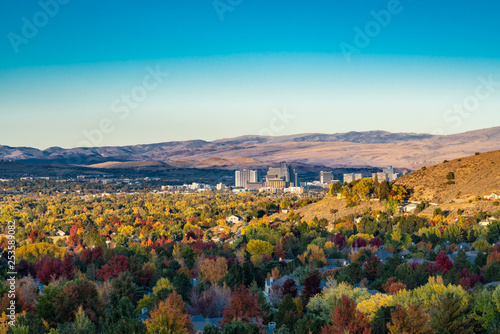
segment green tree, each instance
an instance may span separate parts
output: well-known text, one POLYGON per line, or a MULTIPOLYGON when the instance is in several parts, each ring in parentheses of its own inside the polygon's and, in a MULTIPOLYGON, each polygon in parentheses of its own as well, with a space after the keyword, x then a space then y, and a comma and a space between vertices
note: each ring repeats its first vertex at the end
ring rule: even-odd
POLYGON ((288 294, 283 297, 278 306, 278 309, 275 315, 276 324, 278 328, 284 325, 288 328, 294 328, 295 323, 299 318, 297 307, 292 297, 288 294))
POLYGON ((106 318, 103 330, 103 334, 121 334, 125 333, 136 334, 145 333, 145 327, 140 320, 135 310, 134 306, 128 297, 124 296, 120 300, 118 295, 112 292, 109 297, 109 301, 105 310, 106 318))
POLYGON ((471 320, 467 315, 468 308, 466 304, 464 305, 461 298, 452 293, 448 292, 442 297, 434 308, 431 317, 431 326, 438 334, 466 334, 471 333, 473 329, 470 324, 471 320))

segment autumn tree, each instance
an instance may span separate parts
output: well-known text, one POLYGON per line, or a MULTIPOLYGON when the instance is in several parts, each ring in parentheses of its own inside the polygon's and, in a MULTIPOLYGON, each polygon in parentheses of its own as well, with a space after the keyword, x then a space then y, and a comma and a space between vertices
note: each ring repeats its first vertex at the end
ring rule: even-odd
POLYGON ((117 278, 121 272, 128 271, 130 266, 127 257, 123 255, 115 256, 97 272, 98 277, 106 281, 109 277, 117 278))
POLYGON ((282 292, 283 296, 288 295, 289 295, 293 298, 295 298, 297 296, 298 290, 295 280, 291 278, 288 278, 283 284, 282 288, 282 292))
POLYGON ((262 261, 262 257, 265 255, 271 255, 274 249, 274 248, 269 242, 261 240, 255 239, 251 239, 247 245, 246 250, 250 253, 252 262, 256 265, 260 263, 262 261))
POLYGON ((436 262, 442 272, 446 273, 450 270, 454 268, 453 262, 451 260, 444 250, 442 251, 437 255, 436 262))
POLYGON ((406 289, 406 285, 396 278, 394 277, 390 277, 382 286, 385 292, 390 294, 393 295, 402 290, 406 289))
POLYGON ((433 333, 429 322, 430 317, 419 305, 415 304, 410 305, 407 310, 402 306, 398 304, 395 309, 391 312, 391 322, 393 323, 388 323, 387 326, 391 334, 418 334, 433 333))
POLYGON ((262 322, 263 315, 256 295, 251 293, 250 290, 243 285, 241 285, 235 289, 232 294, 230 304, 224 309, 222 323, 227 324, 231 323, 234 319, 238 319, 243 322, 247 322, 252 323, 256 320, 260 323, 262 322))
POLYGON ((189 316, 187 313, 186 308, 181 296, 174 291, 169 296, 166 300, 161 302, 156 308, 151 311, 150 316, 145 322, 148 332, 154 334, 177 334, 194 333, 193 326, 189 316))
POLYGON ((207 279, 212 285, 216 283, 226 275, 228 271, 226 270, 228 269, 227 260, 223 257, 218 257, 215 261, 207 258, 202 261, 201 268, 201 273, 205 279, 207 279))
POLYGON ((372 328, 368 319, 364 314, 356 309, 356 303, 348 297, 344 295, 341 298, 339 305, 335 307, 331 317, 332 324, 325 325, 320 333, 324 334, 371 334, 372 328))

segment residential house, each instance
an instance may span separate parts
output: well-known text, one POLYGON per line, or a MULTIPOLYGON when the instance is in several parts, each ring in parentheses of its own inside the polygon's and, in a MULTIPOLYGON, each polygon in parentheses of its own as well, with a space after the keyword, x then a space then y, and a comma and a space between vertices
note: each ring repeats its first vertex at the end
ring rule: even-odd
POLYGON ((232 224, 230 225, 235 224, 243 221, 243 218, 240 216, 236 215, 232 215, 226 218, 227 223, 232 224))
POLYGON ((493 193, 490 195, 486 195, 485 194, 484 199, 493 200, 498 200, 500 197, 500 195, 496 194, 497 193, 493 193))
POLYGON ((382 262, 384 262, 389 258, 393 256, 393 253, 390 252, 384 249, 379 249, 378 251, 374 253, 381 261, 382 262))

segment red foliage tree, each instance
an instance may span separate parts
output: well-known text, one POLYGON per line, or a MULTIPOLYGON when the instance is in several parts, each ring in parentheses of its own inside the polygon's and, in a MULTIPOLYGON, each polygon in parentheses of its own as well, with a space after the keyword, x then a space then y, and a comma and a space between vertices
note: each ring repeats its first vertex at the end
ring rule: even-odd
POLYGON ((232 294, 230 303, 224 310, 223 315, 222 324, 230 324, 234 319, 238 319, 242 322, 254 323, 254 319, 258 323, 262 322, 263 315, 256 295, 251 293, 244 285, 241 285, 235 289, 232 294))
POLYGON ((317 294, 321 292, 321 286, 320 288, 321 280, 319 273, 315 272, 308 277, 304 280, 304 287, 301 294, 304 300, 304 304, 307 304, 310 298, 317 294))
POLYGON ((371 239, 369 243, 370 243, 370 245, 378 247, 382 246, 384 244, 382 240, 378 237, 374 237, 376 238, 371 239))
POLYGON ((360 237, 357 237, 353 242, 352 246, 357 248, 366 247, 367 245, 367 244, 366 240, 360 237))
POLYGON ((381 263, 381 260, 376 255, 372 254, 368 259, 364 261, 363 266, 364 269, 367 275, 367 278, 371 280, 375 280, 377 275, 378 268, 381 263))
POLYGON ((104 253, 103 249, 99 246, 92 249, 88 248, 84 250, 80 253, 80 259, 86 263, 84 264, 89 264, 93 261, 98 261, 102 260, 104 253))
POLYGON ((47 241, 45 240, 47 239, 45 231, 37 229, 31 231, 29 236, 28 239, 30 242, 31 243, 47 241))
POLYGON ((294 298, 297 296, 298 290, 296 285, 295 280, 291 279, 287 279, 283 284, 282 289, 282 295, 284 296, 288 294, 293 298, 294 298))
POLYGON ((347 241, 345 236, 339 233, 335 235, 333 241, 334 243, 336 248, 342 249, 346 247, 347 245, 347 241))
POLYGON ((342 296, 341 302, 339 306, 336 306, 334 311, 331 315, 332 324, 328 324, 322 328, 322 334, 370 334, 372 330, 369 320, 364 314, 356 309, 356 303, 347 296, 342 296))
POLYGON ((454 268, 454 267, 453 263, 445 251, 441 251, 438 255, 436 259, 436 262, 440 269, 440 271, 446 273, 450 270, 454 268))
POLYGON ((110 277, 116 278, 121 272, 128 271, 130 267, 127 257, 123 255, 118 255, 120 256, 115 256, 110 260, 108 264, 105 264, 102 268, 98 270, 97 275, 100 279, 106 280, 110 277))
POLYGON ((43 284, 47 286, 52 279, 57 279, 62 276, 63 276, 64 272, 64 263, 59 259, 52 259, 48 256, 45 256, 36 263, 35 268, 36 274, 36 278, 43 284))

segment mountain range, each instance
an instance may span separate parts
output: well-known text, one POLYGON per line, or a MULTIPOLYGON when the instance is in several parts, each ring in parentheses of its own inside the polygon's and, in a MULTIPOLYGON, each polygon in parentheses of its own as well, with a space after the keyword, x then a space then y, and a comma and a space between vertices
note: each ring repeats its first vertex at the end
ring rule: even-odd
POLYGON ((481 152, 492 151, 500 148, 500 127, 485 129, 450 135, 437 136, 429 134, 403 133, 394 133, 382 131, 354 132, 331 134, 322 134, 316 133, 269 137, 265 136, 245 136, 209 141, 199 140, 177 141, 143 145, 67 148, 53 147, 43 150, 27 147, 13 147, 0 145, 0 160, 34 164, 57 164, 90 166, 96 168, 129 168, 151 166, 194 168, 258 168, 270 163, 285 161, 298 164, 317 165, 333 167, 380 166, 392 165, 396 167, 415 169, 440 162, 481 152))

